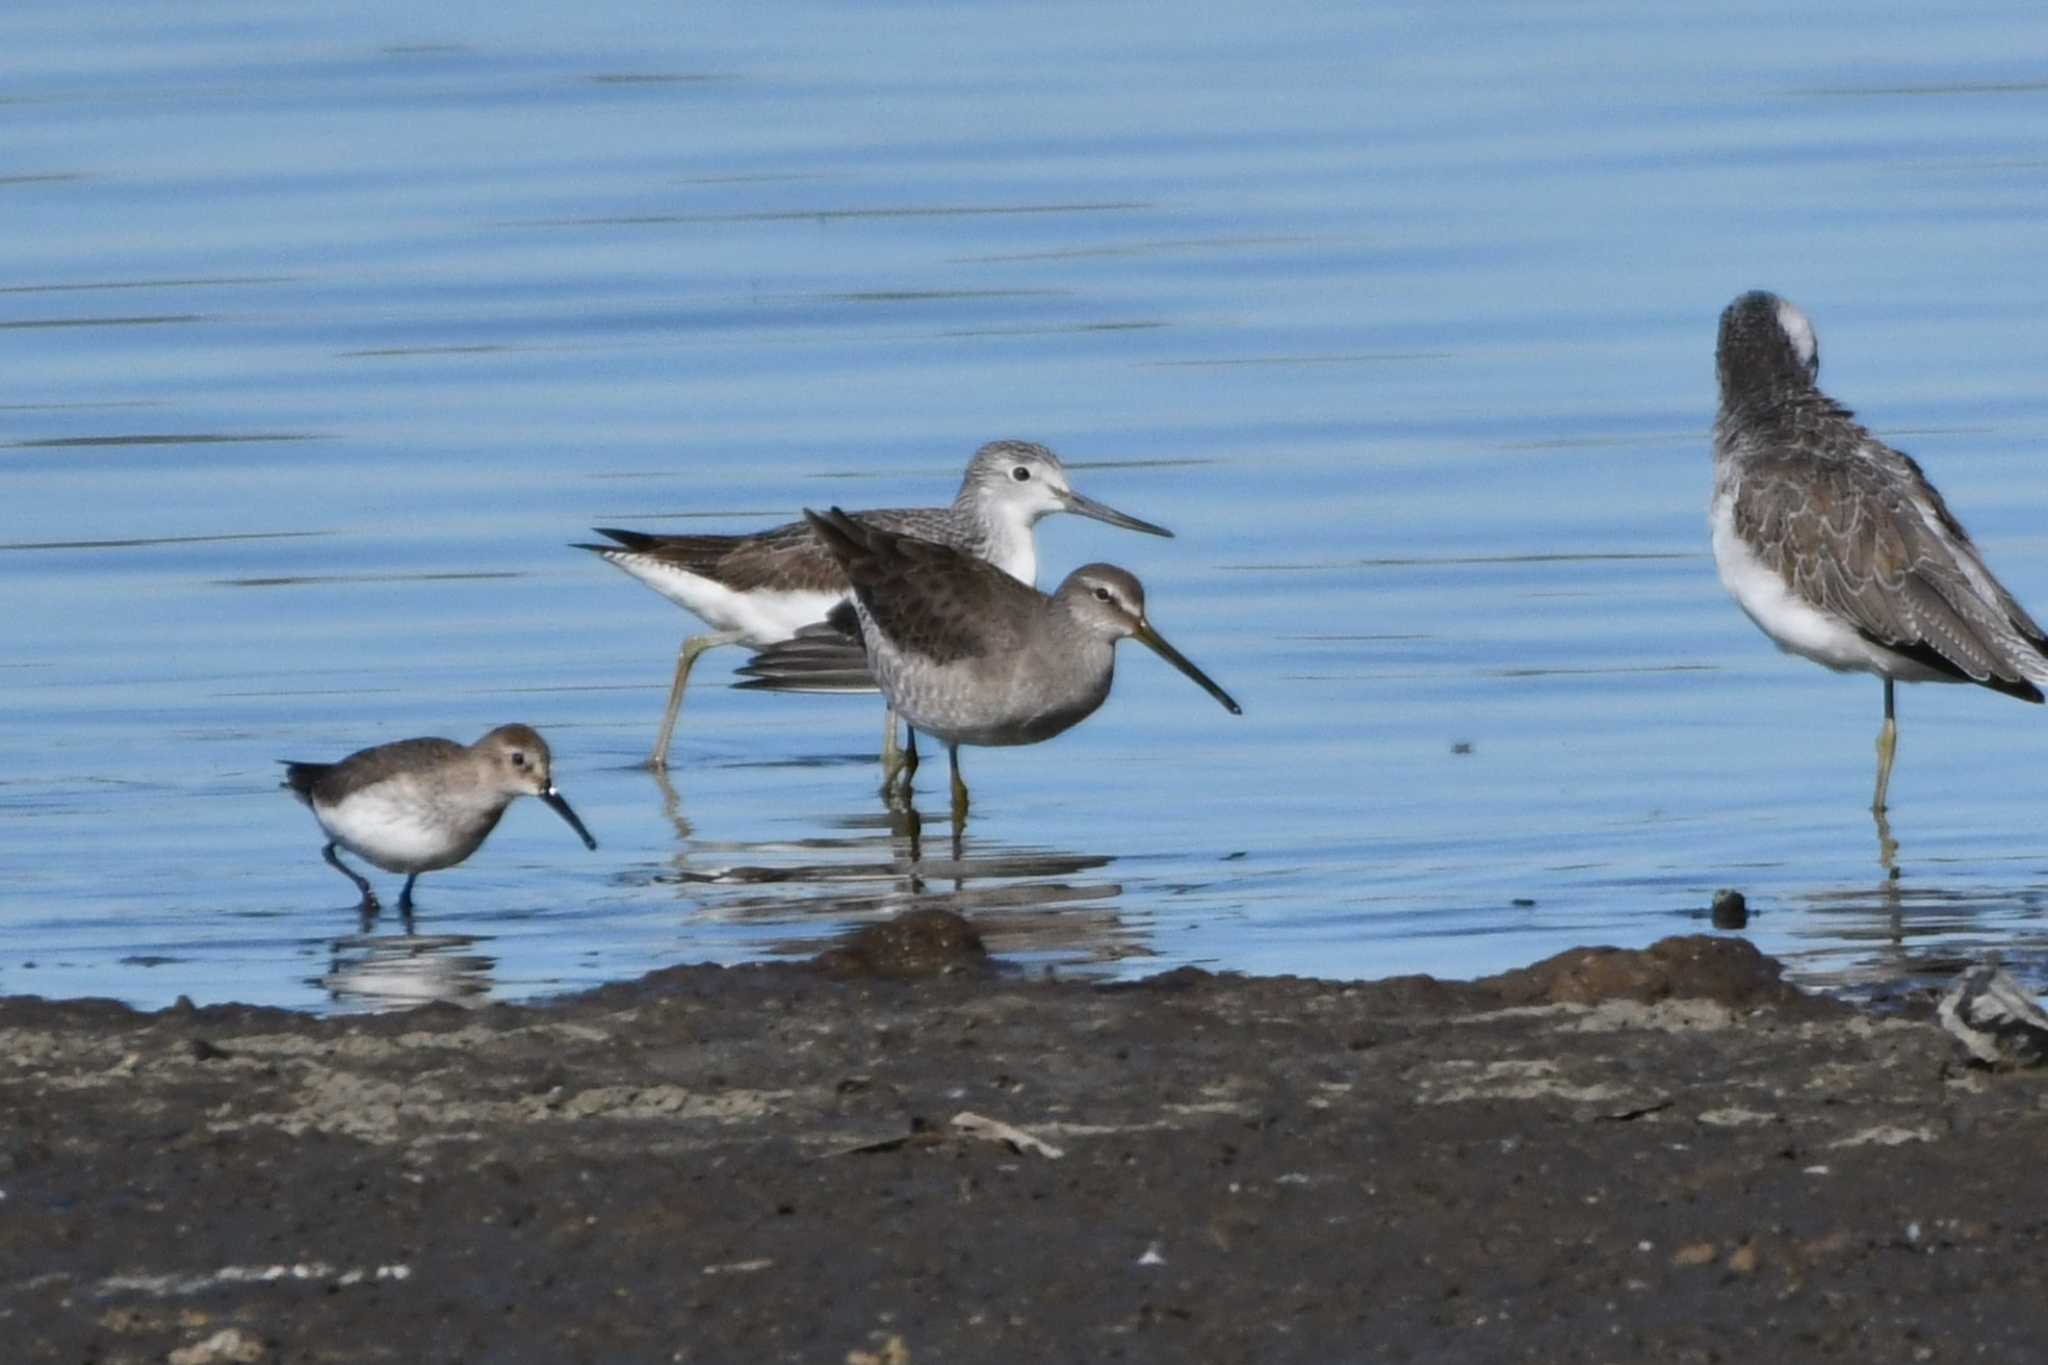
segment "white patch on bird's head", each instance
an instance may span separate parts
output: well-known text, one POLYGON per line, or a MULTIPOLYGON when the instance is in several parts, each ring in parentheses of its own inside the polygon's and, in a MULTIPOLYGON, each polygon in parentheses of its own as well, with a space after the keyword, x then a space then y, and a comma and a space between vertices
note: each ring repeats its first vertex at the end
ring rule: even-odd
POLYGON ((1812 378, 1818 376, 1818 352, 1816 335, 1810 320, 1798 307, 1780 297, 1777 301, 1776 314, 1779 327, 1792 347, 1800 364, 1812 378))

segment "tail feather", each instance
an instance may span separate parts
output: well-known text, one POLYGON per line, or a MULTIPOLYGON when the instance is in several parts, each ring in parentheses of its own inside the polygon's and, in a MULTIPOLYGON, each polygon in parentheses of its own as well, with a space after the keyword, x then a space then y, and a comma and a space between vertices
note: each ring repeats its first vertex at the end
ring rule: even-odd
POLYGON ((809 693, 870 693, 878 690, 866 665, 865 652, 857 636, 850 638, 829 622, 802 628, 795 637, 758 650, 751 661, 737 671, 749 680, 735 684, 738 689, 809 693))
POLYGON ((280 785, 291 790, 298 799, 310 805, 312 788, 336 765, 329 763, 278 760, 286 766, 285 781, 280 785))
POLYGON ((619 528, 593 527, 594 532, 607 538, 616 543, 606 544, 583 542, 571 542, 571 548, 583 549, 602 555, 612 555, 624 552, 637 553, 649 553, 660 547, 663 538, 651 534, 619 528))

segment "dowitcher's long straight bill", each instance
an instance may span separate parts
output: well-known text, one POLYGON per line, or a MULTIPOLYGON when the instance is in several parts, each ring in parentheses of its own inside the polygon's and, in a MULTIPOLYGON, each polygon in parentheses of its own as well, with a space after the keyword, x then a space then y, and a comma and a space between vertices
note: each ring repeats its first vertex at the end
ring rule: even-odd
POLYGON ((1133 638, 1144 644, 1204 689, 1233 715, 1242 715, 1242 710, 1238 703, 1196 666, 1160 636, 1146 620, 1140 620, 1133 632, 1133 638))
POLYGON ((557 812, 581 838, 589 850, 597 849, 597 842, 556 788, 551 785, 539 794, 541 800, 557 812))
POLYGON ((1172 539, 1175 534, 1167 529, 1128 515, 1070 489, 1061 494, 1062 506, 1067 512, 1098 520, 1117 527, 1172 539))

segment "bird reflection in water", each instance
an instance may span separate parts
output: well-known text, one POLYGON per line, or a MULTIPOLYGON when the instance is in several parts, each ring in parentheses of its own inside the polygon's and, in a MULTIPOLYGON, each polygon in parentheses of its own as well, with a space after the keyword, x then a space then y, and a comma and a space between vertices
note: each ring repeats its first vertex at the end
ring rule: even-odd
POLYGON ((676 800, 668 807, 682 843, 670 867, 654 880, 688 888, 707 921, 787 928, 790 934, 767 945, 770 952, 791 956, 815 953, 848 925, 885 920, 914 907, 951 909, 972 920, 993 954, 1077 965, 1150 954, 1111 903, 1124 892, 1121 882, 1083 876, 1111 865, 1115 857, 1000 844, 969 849, 962 828, 953 823, 951 840, 936 844, 926 834, 924 817, 908 802, 839 815, 827 821, 834 833, 771 842, 710 844, 688 838, 689 823, 676 800))
POLYGON ((311 982, 326 991, 338 1006, 375 1011, 402 1009, 428 1003, 481 1004, 493 988, 496 958, 470 950, 485 941, 477 936, 453 934, 372 935, 367 932, 337 938, 331 945, 328 971, 311 982))

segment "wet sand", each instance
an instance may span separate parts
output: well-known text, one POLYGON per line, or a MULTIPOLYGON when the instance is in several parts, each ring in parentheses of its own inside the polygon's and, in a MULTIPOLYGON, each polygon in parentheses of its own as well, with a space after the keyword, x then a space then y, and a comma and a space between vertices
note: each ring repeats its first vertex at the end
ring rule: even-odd
POLYGON ((687 967, 548 1005, 326 1019, 235 1006, 138 1013, 104 1001, 0 1000, 0 1337, 21 1361, 805 1361, 1413 1361, 2038 1360, 2048 1348, 2042 1216, 2031 1193, 2048 1132, 2048 1091, 2036 1075, 1968 1068, 1921 1007, 1883 1018, 1795 992, 1742 940, 1686 937, 1640 952, 1583 950, 1475 984, 1408 978, 1358 985, 1178 973, 1120 988, 1009 976, 987 968, 965 923, 935 912, 805 966, 687 967), (961 1114, 1015 1126, 1025 1140, 972 1135, 961 1114))

